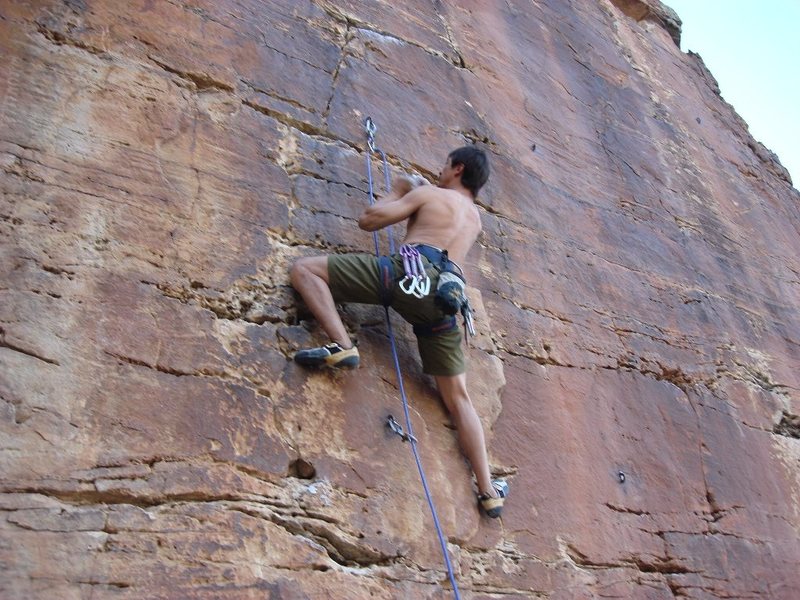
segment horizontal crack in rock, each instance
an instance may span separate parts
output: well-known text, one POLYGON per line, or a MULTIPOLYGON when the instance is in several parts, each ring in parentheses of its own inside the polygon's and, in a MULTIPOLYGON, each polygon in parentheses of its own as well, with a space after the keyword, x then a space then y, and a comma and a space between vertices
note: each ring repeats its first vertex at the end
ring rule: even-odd
POLYGON ((658 573, 666 575, 689 574, 698 572, 678 563, 675 559, 667 557, 653 557, 653 560, 646 560, 639 556, 616 562, 600 562, 592 560, 572 545, 567 544, 565 550, 570 559, 579 567, 590 569, 627 569, 632 568, 644 573, 658 573))
POLYGON ((649 515, 651 513, 641 510, 618 506, 607 502, 604 505, 615 512, 631 514, 639 516, 645 515, 649 515))
POLYGON ((177 377, 209 377, 221 379, 232 379, 229 375, 223 372, 215 372, 205 369, 193 371, 183 371, 173 368, 157 364, 153 365, 143 360, 130 357, 107 350, 103 350, 105 354, 125 363, 150 369, 177 377))
POLYGON ((195 302, 204 308, 214 313, 217 318, 229 320, 240 320, 260 325, 266 322, 286 324, 293 320, 289 312, 294 306, 290 290, 285 286, 277 286, 253 280, 254 281, 237 281, 230 289, 222 291, 210 288, 197 281, 191 281, 188 286, 172 285, 164 283, 141 282, 155 287, 165 296, 179 301, 184 304, 195 302))
POLYGON ((60 366, 60 362, 54 359, 45 356, 33 350, 25 348, 17 344, 7 341, 4 328, 0 327, 0 348, 6 348, 13 351, 36 359, 51 365, 60 366))
POLYGON ((189 82, 194 85, 197 90, 200 91, 211 89, 216 89, 227 92, 233 92, 234 88, 231 84, 221 81, 206 73, 182 70, 174 67, 148 54, 150 60, 164 70, 168 72, 176 75, 182 79, 189 82))
POLYGON ((396 561, 398 557, 386 555, 362 543, 357 542, 352 535, 343 531, 328 518, 322 519, 308 511, 305 515, 287 514, 259 507, 252 507, 237 505, 229 508, 256 518, 265 519, 281 527, 289 533, 307 538, 323 548, 331 559, 341 566, 352 567, 387 566, 396 561))
POLYGON ((362 148, 346 139, 335 136, 329 131, 297 119, 279 111, 269 108, 249 99, 241 99, 242 103, 246 106, 256 111, 266 115, 289 127, 300 131, 305 134, 344 144, 358 151, 362 151, 362 148))
POLYGON ((205 503, 225 501, 245 501, 246 499, 235 493, 213 495, 198 491, 179 493, 155 493, 149 496, 123 489, 101 490, 87 488, 78 490, 59 488, 45 485, 41 486, 34 486, 29 485, 18 487, 9 487, 3 490, 3 493, 37 494, 51 497, 68 504, 76 506, 103 505, 113 505, 124 504, 144 508, 188 502, 198 502, 205 503))

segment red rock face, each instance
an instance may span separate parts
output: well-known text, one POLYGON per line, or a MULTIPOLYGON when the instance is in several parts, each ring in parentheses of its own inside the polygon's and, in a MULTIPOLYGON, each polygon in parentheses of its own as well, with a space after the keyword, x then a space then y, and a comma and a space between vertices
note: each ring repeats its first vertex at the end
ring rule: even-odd
POLYGON ((402 414, 380 309, 347 305, 345 318, 360 342, 364 366, 353 374, 308 373, 289 361, 296 347, 322 338, 288 285, 288 266, 301 255, 371 249, 371 239, 354 222, 366 202, 364 116, 372 115, 393 170, 434 178, 449 149, 475 141, 489 150, 494 172, 479 200, 485 230, 468 263, 479 332, 470 351, 470 392, 486 427, 493 470, 508 477, 512 493, 501 522, 479 517, 470 478, 446 414, 419 365, 411 330, 395 320, 416 435, 464 598, 796 598, 800 583, 800 409, 798 403, 800 344, 800 200, 785 171, 720 96, 699 57, 682 54, 667 31, 669 12, 657 2, 404 2, 219 0, 191 2, 49 1, 0 4, 0 210, 2 285, 0 308, 0 557, 2 598, 453 598, 410 450, 384 427, 387 414, 402 414))

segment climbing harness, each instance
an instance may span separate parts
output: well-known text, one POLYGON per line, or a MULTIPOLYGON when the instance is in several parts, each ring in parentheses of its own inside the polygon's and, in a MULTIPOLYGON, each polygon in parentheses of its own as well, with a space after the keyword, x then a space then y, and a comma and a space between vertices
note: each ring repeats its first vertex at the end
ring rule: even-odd
MULTIPOLYGON (((475 335, 472 310, 465 292, 466 284, 462 269, 454 262, 449 259, 447 251, 424 244, 401 245, 400 253, 403 258, 405 276, 399 283, 400 288, 407 294, 422 298, 430 293, 430 279, 426 272, 422 257, 426 258, 440 274, 434 296, 435 304, 447 315, 451 316, 461 312, 464 322, 466 340, 475 335)), ((419 335, 430 335, 447 331, 453 328, 455 321, 448 317, 441 322, 428 326, 415 326, 415 332, 419 335)))
MULTIPOLYGON (((455 599, 461 600, 445 538, 436 511, 417 447, 418 442, 413 433, 407 396, 405 390, 394 333, 388 308, 391 301, 391 293, 384 290, 390 289, 394 276, 391 260, 380 255, 377 230, 373 237, 383 290, 381 295, 384 302, 385 317, 395 370, 403 406, 405 421, 405 431, 391 414, 387 420, 387 426, 411 446, 427 501, 431 512, 450 582, 452 586, 455 599), (389 300, 385 301, 388 294, 389 300)), ((367 140, 366 165, 370 206, 375 203, 374 188, 372 174, 372 155, 377 152, 382 159, 386 193, 390 190, 389 168, 385 152, 376 146, 374 136, 378 129, 371 117, 366 117, 364 124, 367 140)), ((395 254, 395 244, 392 228, 388 227, 390 253, 395 254)), ((422 273, 426 272, 423 265, 422 273)))
MULTIPOLYGON (((454 315, 460 311, 464 322, 465 338, 468 344, 469 336, 476 336, 472 315, 473 311, 465 292, 466 285, 461 268, 447 257, 447 251, 423 244, 401 245, 400 250, 404 265, 404 277, 398 283, 403 292, 421 299, 430 294, 430 279, 426 273, 422 257, 426 258, 434 267, 439 274, 439 279, 434 296, 434 302, 447 316, 439 322, 414 325, 414 333, 419 336, 429 336, 449 332, 457 326, 454 315)), ((378 259, 381 304, 385 307, 391 306, 394 291, 395 271, 391 256, 382 256, 376 248, 378 259)))

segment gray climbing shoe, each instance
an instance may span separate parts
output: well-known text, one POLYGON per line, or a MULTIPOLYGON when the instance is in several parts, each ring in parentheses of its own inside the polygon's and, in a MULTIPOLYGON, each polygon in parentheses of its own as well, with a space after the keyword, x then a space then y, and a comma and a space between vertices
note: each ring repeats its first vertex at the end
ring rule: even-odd
POLYGON ((501 514, 505 499, 508 497, 509 489, 507 482, 501 479, 492 480, 492 486, 497 493, 498 497, 493 497, 488 494, 481 494, 478 496, 479 504, 489 518, 498 518, 501 514))
POLYGON ((303 366, 316 367, 354 368, 358 367, 360 360, 358 349, 354 346, 348 349, 343 348, 336 342, 321 347, 299 350, 294 356, 294 361, 303 366))

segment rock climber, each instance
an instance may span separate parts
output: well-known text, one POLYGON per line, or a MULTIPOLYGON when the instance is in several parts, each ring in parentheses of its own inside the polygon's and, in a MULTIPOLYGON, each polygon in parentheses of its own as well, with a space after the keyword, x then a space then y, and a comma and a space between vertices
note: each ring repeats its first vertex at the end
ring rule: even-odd
POLYGON ((460 266, 481 231, 480 215, 475 203, 478 192, 488 179, 490 170, 485 152, 474 146, 466 146, 450 152, 439 175, 438 186, 422 185, 406 177, 396 179, 389 194, 368 207, 359 218, 358 226, 371 232, 408 219, 407 233, 399 252, 389 257, 378 257, 368 254, 338 254, 299 258, 291 268, 291 282, 331 340, 327 345, 298 351, 293 359, 303 366, 353 368, 360 364, 359 353, 344 326, 335 306, 336 301, 389 305, 414 326, 424 372, 434 377, 437 387, 457 429, 460 446, 475 473, 479 504, 490 518, 500 516, 508 489, 505 481, 491 479, 482 425, 468 394, 466 383, 466 367, 461 331, 447 303, 463 293, 463 288, 452 284, 464 279, 460 266), (439 286, 446 277, 450 283, 439 286))

